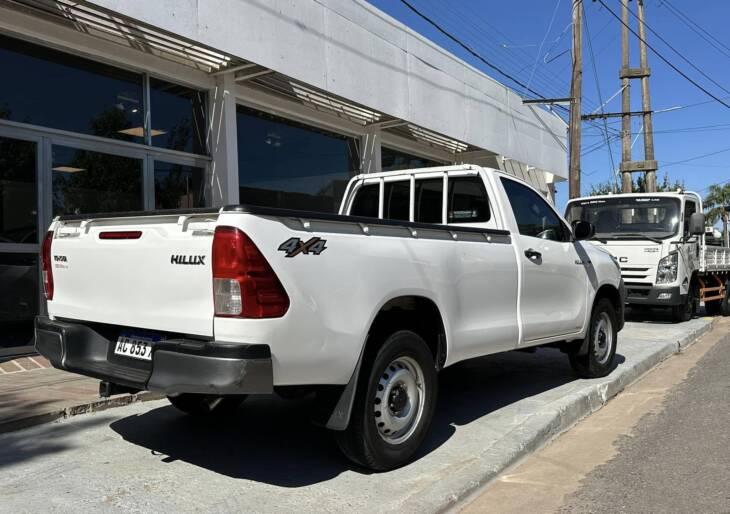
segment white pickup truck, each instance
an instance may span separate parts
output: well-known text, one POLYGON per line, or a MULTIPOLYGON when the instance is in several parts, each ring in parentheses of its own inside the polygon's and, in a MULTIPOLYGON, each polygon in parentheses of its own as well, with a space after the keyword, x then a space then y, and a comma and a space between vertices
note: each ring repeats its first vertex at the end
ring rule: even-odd
POLYGON ((285 397, 314 392, 314 421, 336 431, 339 446, 355 463, 381 471, 406 464, 426 435, 436 403, 438 370, 469 358, 538 346, 562 348, 580 377, 597 377, 610 373, 623 320, 624 293, 618 266, 606 251, 576 239, 593 235, 590 224, 581 223, 573 231, 548 202, 527 184, 494 170, 464 165, 361 175, 350 180, 338 215, 238 205, 198 211, 129 213, 115 216, 62 216, 54 220, 42 246, 42 262, 49 315, 36 318, 36 348, 58 368, 101 379, 106 394, 132 390, 153 390, 166 394, 173 405, 190 414, 224 412, 239 406, 247 394, 276 392, 285 397))
POLYGON ((578 198, 570 201, 566 208, 566 217, 570 222, 588 221, 595 227, 594 243, 611 252, 621 268, 627 291, 627 302, 633 306, 671 307, 675 321, 686 321, 694 315, 700 302, 704 302, 708 314, 730 315, 730 248, 707 245, 705 239, 705 221, 701 196, 693 192, 649 193, 623 194, 578 198))

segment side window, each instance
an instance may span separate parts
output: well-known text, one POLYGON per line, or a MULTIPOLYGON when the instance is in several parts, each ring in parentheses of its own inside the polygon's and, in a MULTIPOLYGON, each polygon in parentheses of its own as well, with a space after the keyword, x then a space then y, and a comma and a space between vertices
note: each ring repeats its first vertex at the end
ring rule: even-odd
POLYGON ((416 180, 415 185, 415 204, 414 221, 425 223, 442 223, 443 187, 443 178, 431 179, 416 180))
POLYGON ((394 220, 405 221, 409 221, 410 191, 410 179, 405 181, 389 182, 385 183, 384 190, 384 218, 394 220))
POLYGON ((686 235, 689 231, 689 223, 691 215, 697 211, 696 203, 692 201, 687 201, 685 205, 684 222, 684 232, 686 235))
POLYGON ((350 210, 350 215, 354 216, 371 217, 377 218, 379 213, 379 184, 369 184, 361 186, 357 191, 356 195, 352 203, 350 210))
POLYGON ((509 200, 518 225, 520 234, 545 239, 559 241, 569 241, 569 233, 564 225, 546 201, 539 195, 527 187, 513 180, 502 178, 501 180, 509 200))
POLYGON ((449 183, 447 218, 447 223, 462 223, 485 222, 490 220, 490 208, 486 190, 481 177, 459 177, 449 178, 448 185, 449 183))

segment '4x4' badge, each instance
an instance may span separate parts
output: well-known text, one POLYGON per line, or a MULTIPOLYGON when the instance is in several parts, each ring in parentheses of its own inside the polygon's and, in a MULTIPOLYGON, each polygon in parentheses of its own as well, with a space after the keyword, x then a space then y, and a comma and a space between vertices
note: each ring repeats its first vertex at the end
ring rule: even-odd
POLYGON ((307 254, 320 255, 326 248, 326 240, 314 236, 304 243, 300 238, 291 238, 281 244, 277 249, 286 253, 285 257, 293 257, 300 254, 307 254))

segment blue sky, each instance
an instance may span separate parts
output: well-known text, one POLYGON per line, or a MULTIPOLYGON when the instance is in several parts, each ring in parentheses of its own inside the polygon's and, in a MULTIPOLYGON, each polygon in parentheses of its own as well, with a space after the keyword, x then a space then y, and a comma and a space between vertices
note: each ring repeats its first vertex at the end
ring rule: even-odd
MULTIPOLYGON (((484 56, 546 97, 569 97, 571 0, 408 0, 417 8, 484 56)), ((650 82, 652 109, 656 111, 678 107, 682 108, 656 113, 653 118, 656 159, 660 162, 659 180, 667 172, 670 178, 683 180, 687 188, 705 193, 708 185, 730 179, 730 109, 713 100, 682 77, 649 50, 650 82)), ((730 105, 730 2, 722 0, 707 1, 685 0, 645 0, 646 25, 654 30, 689 61, 719 85, 715 84, 675 53, 654 34, 647 32, 647 41, 672 63, 712 93, 730 105), (702 28, 697 31, 711 41, 714 47, 680 20, 682 14, 702 28)), ((592 112, 600 105, 597 87, 604 102, 620 90, 620 23, 598 2, 586 0, 584 8, 590 39, 584 31, 584 50, 583 113, 592 112), (595 56, 595 76, 590 49, 591 45, 595 56)), ((372 4, 507 85, 509 81, 491 70, 414 14, 399 0, 369 0, 372 4)), ((599 128, 583 124, 582 189, 587 194, 591 184, 609 180, 611 167, 607 144, 600 145, 605 136, 599 128)), ((632 81, 632 109, 640 110, 640 80, 632 81)), ((637 38, 631 37, 631 67, 639 67, 637 38)), ((559 184, 557 203, 562 209, 567 198, 567 182, 559 184)), ((621 159, 620 140, 615 139, 610 146, 616 167, 621 159)), ((634 160, 643 159, 643 140, 640 135, 633 149, 634 160)), ((620 93, 604 107, 607 112, 620 111, 620 93)), ((620 130, 620 118, 609 119, 609 134, 620 130)), ((619 15, 620 0, 604 0, 607 6, 619 15)), ((642 122, 636 118, 631 131, 638 134, 642 122)), ((631 18, 634 29, 637 19, 631 18)))

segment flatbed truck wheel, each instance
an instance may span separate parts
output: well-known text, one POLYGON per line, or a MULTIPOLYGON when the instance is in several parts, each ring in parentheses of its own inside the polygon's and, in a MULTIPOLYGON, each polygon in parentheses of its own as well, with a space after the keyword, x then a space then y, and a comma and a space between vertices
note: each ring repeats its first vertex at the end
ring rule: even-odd
POLYGON ((672 317, 675 322, 685 322, 690 320, 696 313, 699 302, 699 297, 696 283, 693 280, 691 284, 686 298, 683 304, 672 306, 672 317))
POLYGON ((617 315, 613 304, 606 298, 601 298, 594 306, 586 338, 577 350, 569 354, 570 364, 578 376, 582 378, 596 378, 606 376, 612 369, 616 351, 617 335, 617 315))
POLYGON ((358 465, 378 471, 384 471, 402 466, 409 462, 420 446, 430 427, 437 398, 437 377, 433 355, 426 343, 418 334, 407 330, 402 330, 389 335, 378 351, 369 369, 362 370, 349 425, 346 430, 336 432, 337 443, 345 456, 358 465))

